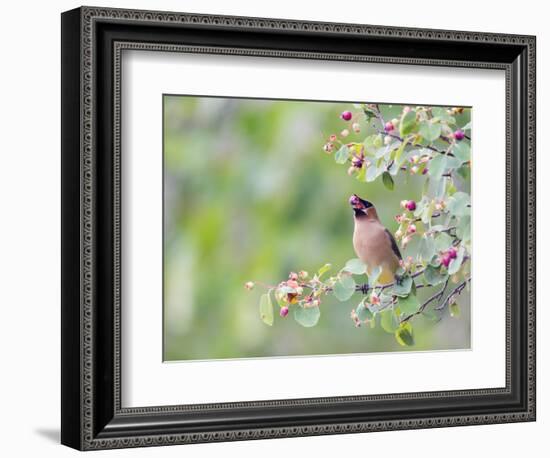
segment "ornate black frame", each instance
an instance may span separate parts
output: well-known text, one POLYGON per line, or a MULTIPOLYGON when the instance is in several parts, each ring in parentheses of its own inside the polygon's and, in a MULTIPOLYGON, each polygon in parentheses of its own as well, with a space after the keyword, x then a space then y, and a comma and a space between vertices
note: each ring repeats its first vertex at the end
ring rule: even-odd
POLYGON ((82 450, 389 430, 535 420, 535 37, 527 36, 234 17, 84 7, 62 13, 62 444, 82 450), (506 260, 507 282, 507 379, 506 388, 367 396, 133 408, 122 408, 120 402, 120 58, 124 49, 343 60, 441 66, 503 69, 506 73, 507 129, 507 247, 506 260))

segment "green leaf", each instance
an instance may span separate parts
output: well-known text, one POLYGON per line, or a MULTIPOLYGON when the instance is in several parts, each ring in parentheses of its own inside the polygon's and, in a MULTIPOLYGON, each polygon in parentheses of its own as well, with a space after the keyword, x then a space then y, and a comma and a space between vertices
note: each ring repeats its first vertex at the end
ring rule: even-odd
POLYGON ((456 234, 458 238, 466 242, 470 240, 471 236, 471 218, 472 217, 468 216, 461 217, 456 229, 456 234))
POLYGON ((412 132, 416 126, 416 113, 413 109, 403 115, 400 122, 400 132, 401 138, 412 132))
POLYGON ((389 172, 385 171, 382 175, 382 179, 383 183, 387 189, 391 191, 392 190, 394 189, 394 182, 392 177, 389 172))
POLYGON ((450 316, 454 318, 458 318, 460 315, 460 309, 459 305, 455 302, 453 302, 449 307, 450 316))
POLYGON ((448 270, 449 275, 452 275, 458 272, 462 264, 464 258, 465 252, 464 246, 460 246, 460 247, 457 252, 457 257, 451 261, 449 265, 448 270))
POLYGON ((347 162, 349 158, 350 154, 350 153, 349 149, 347 145, 342 145, 340 149, 336 152, 335 157, 335 162, 339 164, 343 164, 347 162))
POLYGON ((423 223, 427 225, 431 224, 431 219, 434 211, 435 209, 435 205, 434 201, 431 201, 424 206, 420 216, 423 223))
POLYGON ((440 252, 441 251, 445 251, 451 246, 453 242, 453 238, 446 233, 440 232, 435 239, 435 245, 436 251, 440 252))
POLYGON ((419 133, 423 138, 429 142, 432 142, 439 138, 441 134, 441 123, 434 123, 429 121, 425 121, 420 124, 419 133))
POLYGON ((380 322, 382 329, 388 333, 393 334, 397 328, 397 321, 394 314, 393 309, 390 308, 383 310, 379 313, 380 315, 380 322))
POLYGON ((450 124, 455 124, 455 121, 456 122, 454 117, 448 114, 446 109, 441 107, 432 107, 432 114, 434 118, 438 118, 443 121, 450 124))
POLYGON ((366 137, 363 144, 365 148, 365 152, 370 155, 374 155, 378 149, 379 148, 383 145, 383 141, 381 135, 377 134, 376 134, 366 137))
POLYGON ((471 122, 468 122, 467 124, 462 127, 463 132, 464 131, 469 130, 471 130, 471 122))
POLYGON ((421 238, 418 251, 419 256, 421 261, 428 262, 431 260, 435 253, 435 244, 434 240, 432 236, 425 236, 421 238))
POLYGON ((429 285, 435 286, 442 283, 446 281, 448 277, 448 274, 442 274, 440 267, 435 267, 429 264, 424 271, 424 277, 426 281, 429 285))
POLYGON ((455 157, 450 156, 446 156, 446 170, 453 171, 453 170, 458 168, 461 166, 462 162, 461 160, 455 157))
POLYGON ((399 344, 403 346, 414 346, 414 339, 412 325, 408 322, 401 323, 394 333, 396 339, 399 344))
POLYGON ((295 306, 294 309, 294 319, 301 325, 305 327, 311 327, 316 325, 319 320, 320 316, 320 310, 318 306, 305 307, 301 306, 295 306))
POLYGON ((272 326, 274 321, 274 317, 273 306, 271 300, 269 292, 268 294, 263 294, 260 299, 259 312, 260 310, 260 317, 265 324, 272 326))
POLYGON ((471 157, 470 150, 470 146, 466 143, 462 141, 463 142, 458 142, 453 145, 452 151, 454 155, 461 163, 465 162, 470 161, 471 157))
POLYGON ((395 155, 394 160, 399 166, 401 165, 403 161, 401 161, 402 157, 403 157, 403 153, 409 141, 409 138, 406 138, 397 149, 395 155))
POLYGON ((432 158, 429 163, 428 168, 428 175, 436 180, 439 180, 446 169, 447 165, 447 157, 443 154, 436 153, 437 155, 432 158))
POLYGON ((440 313, 437 312, 433 310, 426 309, 420 314, 430 321, 436 322, 441 320, 441 318, 440 313))
POLYGON ((368 167, 366 171, 365 180, 367 182, 371 182, 375 180, 378 176, 380 171, 379 170, 377 166, 373 163, 371 163, 368 167))
POLYGON ((332 266, 331 265, 330 263, 327 263, 318 270, 318 276, 319 278, 325 273, 329 270, 330 270, 332 266))
POLYGON ((471 170, 470 166, 464 165, 457 169, 458 176, 462 177, 463 180, 468 181, 470 180, 471 170))
POLYGON ((404 297, 408 296, 412 288, 413 280, 409 275, 401 277, 396 276, 395 283, 393 287, 393 293, 397 296, 404 297))
POLYGON ((455 216, 463 216, 470 215, 470 207, 469 209, 470 202, 470 198, 469 194, 462 192, 457 192, 448 199, 448 203, 447 207, 449 211, 455 216))
POLYGON ((338 281, 334 284, 333 289, 334 296, 340 301, 346 301, 354 294, 355 290, 356 283, 351 275, 341 275, 338 281))
POLYGON ((360 259, 356 258, 347 261, 343 270, 357 275, 366 273, 366 265, 360 259))
POLYGON ((365 304, 363 300, 357 307, 356 309, 356 313, 360 321, 364 322, 366 320, 370 320, 373 318, 373 314, 368 308, 365 304))
POLYGON ((405 297, 398 297, 398 306, 402 314, 406 316, 410 315, 418 311, 419 306, 420 308, 420 303, 416 295, 412 293, 405 297))

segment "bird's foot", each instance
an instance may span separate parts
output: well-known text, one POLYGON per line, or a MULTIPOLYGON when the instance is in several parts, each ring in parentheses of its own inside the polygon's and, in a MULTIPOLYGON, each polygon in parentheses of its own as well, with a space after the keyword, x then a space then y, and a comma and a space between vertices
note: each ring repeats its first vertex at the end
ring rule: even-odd
POLYGON ((359 291, 363 294, 365 295, 369 293, 368 292, 370 288, 368 282, 359 286, 359 291))

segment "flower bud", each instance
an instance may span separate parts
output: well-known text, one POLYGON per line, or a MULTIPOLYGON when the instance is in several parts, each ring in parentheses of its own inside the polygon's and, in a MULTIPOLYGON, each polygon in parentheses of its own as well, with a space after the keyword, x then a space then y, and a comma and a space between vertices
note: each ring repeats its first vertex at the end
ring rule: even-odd
POLYGON ((294 272, 290 272, 289 275, 289 280, 294 280, 295 282, 298 278, 298 274, 294 272))
POLYGON ((249 281, 244 284, 245 289, 250 290, 252 290, 253 289, 255 285, 254 282, 250 281, 249 281))
POLYGON ((445 253, 440 259, 442 265, 443 265, 447 268, 448 268, 451 261, 451 258, 448 253, 445 253))
POLYGON ((375 305, 379 305, 380 304, 380 300, 378 295, 377 294, 373 292, 371 295, 370 300, 371 304, 375 305))
POLYGON ((391 143, 392 139, 392 137, 388 135, 387 134, 384 138, 384 143, 385 145, 389 145, 391 143))
POLYGON ((284 318, 285 317, 287 316, 289 312, 289 308, 286 306, 284 306, 280 308, 280 313, 279 311, 280 316, 284 318))
POLYGON ((452 259, 456 259, 457 255, 457 251, 455 247, 450 247, 447 252, 447 253, 451 260, 452 259))
POLYGON ((401 230, 398 229, 395 233, 395 237, 399 239, 400 238, 401 238, 403 234, 401 230))
POLYGON ((345 111, 341 113, 340 117, 345 121, 350 121, 352 118, 352 113, 349 111, 345 111))
POLYGON ((403 113, 405 113, 405 114, 411 111, 411 107, 409 106, 405 106, 403 109, 403 113))
POLYGON ((394 130, 394 126, 392 122, 389 121, 385 123, 384 130, 387 132, 392 132, 390 131, 394 130))
POLYGON ((360 124, 356 122, 352 124, 352 128, 355 133, 359 133, 361 131, 360 124))
POLYGON ((331 142, 333 142, 337 140, 337 136, 335 134, 331 134, 333 135, 330 135, 329 140, 331 142))
POLYGON ((343 137, 347 137, 349 134, 350 133, 348 129, 343 129, 340 134, 343 137))
POLYGON ((297 281, 293 280, 288 280, 286 283, 287 286, 294 289, 298 288, 299 285, 298 285, 297 281))
POLYGON ((416 233, 417 228, 416 228, 415 224, 410 224, 407 229, 407 231, 409 234, 413 234, 416 233))
POLYGON ((334 147, 334 146, 331 142, 327 143, 323 146, 323 150, 328 154, 329 154, 333 151, 334 147))
POLYGON ((303 280, 308 278, 309 275, 307 271, 303 271, 303 270, 298 273, 299 278, 303 280))
POLYGON ((391 121, 391 123, 395 126, 393 127, 397 127, 399 124, 399 120, 397 118, 393 118, 391 121))

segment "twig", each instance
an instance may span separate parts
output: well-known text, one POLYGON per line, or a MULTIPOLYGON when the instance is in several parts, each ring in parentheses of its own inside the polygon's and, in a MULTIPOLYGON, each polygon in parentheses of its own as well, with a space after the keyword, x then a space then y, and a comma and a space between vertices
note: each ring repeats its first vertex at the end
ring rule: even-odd
POLYGON ((461 283, 453 289, 442 303, 436 307, 433 308, 436 310, 440 310, 444 309, 447 304, 456 296, 460 294, 464 289, 466 287, 467 283, 471 281, 471 277, 467 278, 461 283))
MULTIPOLYGON (((376 286, 372 286, 372 287, 367 283, 365 283, 361 285, 356 285, 356 292, 361 292, 366 295, 372 289, 379 288, 380 292, 381 292, 395 285, 397 283, 395 282, 390 282, 392 283, 388 283, 376 286)), ((415 278, 423 274, 425 270, 426 269, 422 269, 409 276, 414 279, 415 278)))
POLYGON ((431 302, 435 301, 439 301, 443 295, 447 287, 449 281, 449 277, 448 277, 440 291, 439 291, 426 300, 419 308, 415 313, 409 315, 401 320, 403 322, 407 321, 414 316, 415 316, 422 313, 431 302))

